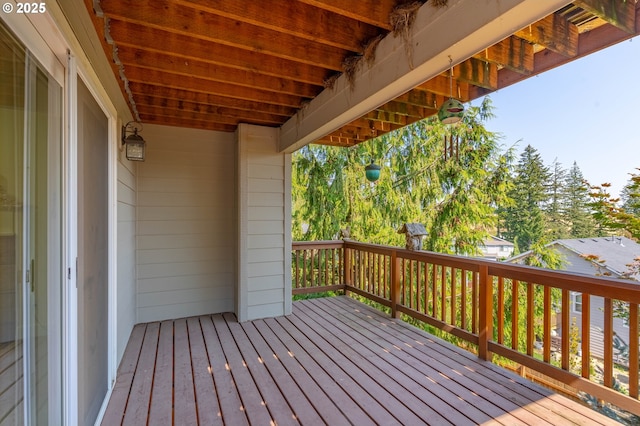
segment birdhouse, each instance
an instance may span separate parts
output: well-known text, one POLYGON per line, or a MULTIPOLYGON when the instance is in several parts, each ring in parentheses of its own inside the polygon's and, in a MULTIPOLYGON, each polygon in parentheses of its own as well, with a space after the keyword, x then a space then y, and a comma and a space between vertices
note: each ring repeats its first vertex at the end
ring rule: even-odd
POLYGON ((422 250, 422 239, 427 233, 426 229, 422 224, 416 223, 405 223, 399 231, 397 232, 405 234, 406 240, 406 249, 414 251, 422 250))

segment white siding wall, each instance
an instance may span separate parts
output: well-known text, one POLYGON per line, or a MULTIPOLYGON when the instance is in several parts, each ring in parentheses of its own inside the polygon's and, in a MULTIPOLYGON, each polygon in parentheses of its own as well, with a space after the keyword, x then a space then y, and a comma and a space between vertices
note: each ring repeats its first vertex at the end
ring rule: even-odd
POLYGON ((239 215, 238 238, 238 276, 239 280, 237 314, 240 321, 284 315, 291 313, 291 262, 290 258, 291 236, 291 198, 290 187, 291 159, 290 154, 279 153, 277 149, 279 132, 275 129, 249 125, 240 125, 237 134, 238 180, 238 205, 239 215))
POLYGON ((142 133, 147 143, 146 161, 138 164, 137 197, 137 289, 138 323, 234 310, 236 236, 234 232, 236 220, 235 203, 235 169, 234 134, 161 126, 146 125, 142 133))
POLYGON ((119 161, 117 167, 117 176, 118 180, 117 191, 117 328, 117 360, 121 359, 132 329, 137 320, 136 305, 136 267, 135 256, 136 234, 136 163, 127 161, 122 151, 119 155, 119 161))

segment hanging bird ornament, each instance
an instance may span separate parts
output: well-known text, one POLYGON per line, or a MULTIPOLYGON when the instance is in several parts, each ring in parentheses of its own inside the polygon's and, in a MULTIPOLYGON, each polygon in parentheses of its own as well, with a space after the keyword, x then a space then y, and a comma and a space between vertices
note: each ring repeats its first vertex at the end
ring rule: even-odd
MULTIPOLYGON (((451 55, 449 56, 450 66, 449 74, 450 90, 450 98, 442 104, 438 112, 438 119, 444 124, 454 124, 462 120, 464 113, 464 106, 460 100, 453 98, 453 68, 451 55)), ((445 161, 451 158, 459 159, 459 148, 460 144, 458 136, 453 135, 453 131, 448 137, 445 133, 444 142, 444 157, 445 161)))

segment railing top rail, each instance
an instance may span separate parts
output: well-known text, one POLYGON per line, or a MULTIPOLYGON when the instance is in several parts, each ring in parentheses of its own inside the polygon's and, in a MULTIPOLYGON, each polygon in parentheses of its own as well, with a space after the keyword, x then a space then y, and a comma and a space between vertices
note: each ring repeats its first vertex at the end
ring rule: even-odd
POLYGON ((324 240, 322 241, 296 241, 292 242, 292 250, 311 249, 320 249, 341 248, 345 245, 343 240, 324 240))
POLYGON ((596 296, 607 297, 627 302, 640 303, 640 282, 607 277, 598 277, 579 273, 553 270, 523 265, 498 262, 489 263, 489 274, 531 283, 545 285, 577 292, 586 293, 596 296))
POLYGON ((327 245, 336 244, 349 248, 369 251, 390 256, 394 251, 398 257, 449 266, 472 271, 478 271, 481 266, 487 266, 490 275, 517 280, 590 294, 596 296, 607 297, 631 303, 640 303, 640 283, 608 277, 599 277, 570 272, 553 270, 530 266, 500 262, 476 258, 472 258, 424 251, 411 251, 403 248, 359 242, 352 240, 311 242, 303 244, 321 244, 326 249, 327 245))

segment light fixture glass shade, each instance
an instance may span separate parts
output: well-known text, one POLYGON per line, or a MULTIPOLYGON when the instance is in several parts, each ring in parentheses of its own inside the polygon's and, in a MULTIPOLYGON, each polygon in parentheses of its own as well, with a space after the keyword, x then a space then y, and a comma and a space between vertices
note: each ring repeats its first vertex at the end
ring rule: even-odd
POLYGON ((373 161, 369 165, 365 167, 365 169, 366 179, 370 181, 370 182, 374 182, 378 180, 380 176, 380 172, 381 168, 378 164, 377 166, 373 161))
POLYGON ((438 117, 440 121, 444 124, 451 124, 459 122, 462 118, 464 114, 464 105, 458 100, 454 98, 450 98, 443 103, 438 112, 438 117))
POLYGON ((145 143, 144 139, 136 133, 130 135, 126 137, 124 141, 126 153, 126 158, 131 161, 144 161, 145 157, 145 143))

